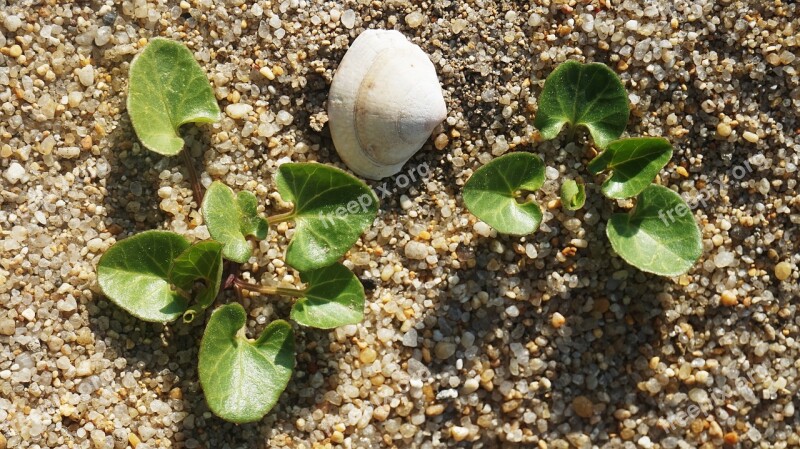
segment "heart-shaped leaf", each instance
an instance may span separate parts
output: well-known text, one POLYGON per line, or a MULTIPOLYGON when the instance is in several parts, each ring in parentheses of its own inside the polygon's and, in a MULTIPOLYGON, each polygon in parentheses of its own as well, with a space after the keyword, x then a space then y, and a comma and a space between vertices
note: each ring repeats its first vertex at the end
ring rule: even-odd
POLYGON ((540 225, 542 218, 542 211, 534 201, 518 202, 521 197, 540 188, 544 182, 544 165, 540 157, 528 153, 520 152, 507 154, 493 160, 477 170, 464 185, 463 196, 465 204, 472 213, 501 233, 513 235, 526 235, 535 231, 540 225))
POLYGON ((567 179, 562 183, 560 195, 562 204, 566 210, 574 211, 582 208, 586 201, 585 186, 582 180, 577 182, 575 180, 567 179))
POLYGON ((668 140, 662 138, 643 137, 645 138, 631 138, 617 140, 609 144, 607 149, 589 163, 588 168, 594 175, 606 170, 612 170, 611 176, 602 184, 601 191, 608 197, 614 199, 623 199, 635 196, 648 187, 659 172, 669 161, 672 156, 673 149, 668 140))
POLYGON ((231 188, 216 180, 209 187, 203 199, 202 210, 204 221, 212 238, 224 244, 223 255, 226 259, 245 264, 252 254, 252 247, 246 236, 252 236, 258 239, 266 238, 269 223, 257 211, 258 200, 252 192, 242 191, 236 196, 231 188))
POLYGON ((627 94, 623 85, 615 73, 604 64, 597 63, 583 64, 572 60, 559 65, 547 78, 539 100, 538 112, 535 119, 535 125, 540 131, 542 137, 547 140, 555 138, 566 123, 572 127, 583 126, 588 129, 596 145, 601 148, 605 148, 607 144, 619 137, 625 129, 630 113, 627 94))
POLYGON ((283 199, 294 203, 294 210, 281 220, 295 220, 295 232, 286 252, 286 263, 300 271, 309 271, 330 265, 343 256, 373 222, 377 214, 378 200, 373 191, 360 180, 338 169, 318 163, 285 163, 278 168, 277 187, 283 199))
POLYGON ((303 297, 296 300, 291 312, 291 318, 300 324, 317 328, 328 329, 350 324, 355 324, 363 321, 365 296, 364 289, 361 283, 355 275, 342 264, 336 263, 330 266, 307 272, 301 273, 301 280, 307 284, 303 297))
POLYGON ((278 320, 271 322, 256 341, 251 340, 245 337, 246 312, 240 304, 232 303, 217 308, 210 317, 200 346, 198 370, 201 385, 211 412, 224 419, 236 423, 254 422, 260 419, 272 409, 285 389, 292 375, 294 364, 294 343, 292 327, 286 321, 278 320))
POLYGON ((137 318, 153 322, 170 322, 183 314, 187 307, 187 300, 178 292, 172 289, 169 280, 169 272, 172 261, 189 247, 188 241, 183 237, 175 233, 162 231, 147 231, 118 242, 106 251, 99 261, 97 271, 99 285, 106 296, 119 306, 137 318))
POLYGON ((678 194, 663 186, 652 184, 641 192, 636 201, 636 205, 631 212, 614 214, 608 222, 607 235, 615 251, 627 262, 644 271, 664 276, 676 276, 687 272, 699 258, 702 253, 702 245, 700 232, 689 207, 678 194))
POLYGON ((222 244, 214 241, 205 241, 191 246, 174 260, 169 273, 170 282, 184 292, 186 296, 194 296, 194 303, 183 315, 184 322, 192 322, 197 313, 209 307, 214 301, 220 289, 223 269, 222 260, 222 244), (198 286, 195 285, 198 281, 202 281, 202 285, 198 286))
POLYGON ((169 156, 179 154, 185 143, 178 133, 179 127, 190 122, 207 123, 219 121, 220 110, 210 84, 205 74, 188 49, 184 45, 167 39, 154 38, 146 47, 131 63, 129 73, 129 90, 127 100, 127 109, 136 134, 146 148, 157 153, 169 156))

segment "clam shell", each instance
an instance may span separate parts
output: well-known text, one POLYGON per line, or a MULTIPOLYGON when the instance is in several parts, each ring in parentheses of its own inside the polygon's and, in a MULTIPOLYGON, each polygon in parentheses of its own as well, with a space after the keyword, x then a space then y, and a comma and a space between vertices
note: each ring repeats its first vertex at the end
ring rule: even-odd
POLYGON ((352 171, 366 178, 379 179, 396 174, 408 160, 422 147, 433 131, 446 117, 446 107, 435 68, 426 54, 417 46, 408 41, 400 32, 392 30, 366 30, 355 40, 341 62, 333 79, 329 95, 328 110, 331 133, 337 152, 352 171))

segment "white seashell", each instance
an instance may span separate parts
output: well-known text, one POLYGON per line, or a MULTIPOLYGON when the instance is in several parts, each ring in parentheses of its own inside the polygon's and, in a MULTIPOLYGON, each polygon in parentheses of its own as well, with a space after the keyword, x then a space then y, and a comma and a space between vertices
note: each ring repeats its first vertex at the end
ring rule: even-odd
POLYGON ((328 113, 332 137, 338 153, 351 170, 364 177, 377 180, 398 173, 407 160, 420 149, 447 114, 446 107, 434 66, 426 54, 417 46, 408 41, 400 32, 392 30, 366 30, 354 41, 342 60, 332 81, 328 103, 328 113))

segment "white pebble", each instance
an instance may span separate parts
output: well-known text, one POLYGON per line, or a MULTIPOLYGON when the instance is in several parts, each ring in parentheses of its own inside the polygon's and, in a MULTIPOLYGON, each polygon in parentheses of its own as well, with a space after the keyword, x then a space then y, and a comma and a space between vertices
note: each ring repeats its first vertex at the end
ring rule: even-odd
POLYGON ((473 230, 483 237, 489 237, 491 234, 492 229, 489 225, 483 222, 479 221, 473 226, 473 230))
POLYGON ((248 115, 253 109, 252 105, 241 103, 235 103, 227 106, 225 110, 228 116, 234 119, 240 119, 248 115))
POLYGON ((428 246, 420 242, 414 241, 409 241, 404 248, 404 252, 406 256, 411 259, 418 260, 426 259, 425 258, 428 254, 428 246))
POLYGON ((11 32, 16 32, 18 28, 22 25, 22 21, 19 16, 13 15, 7 15, 4 21, 4 25, 7 30, 11 32))
POLYGON ((12 184, 14 184, 22 179, 23 176, 25 176, 26 172, 25 168, 17 162, 12 162, 6 170, 3 176, 12 184))
POLYGON ((345 10, 340 19, 343 26, 348 29, 352 29, 355 25, 356 15, 354 11, 350 9, 345 10))
POLYGON ((418 11, 415 11, 410 13, 405 16, 405 21, 408 26, 412 28, 416 28, 420 26, 424 20, 424 16, 418 11))
POLYGON ((92 65, 89 65, 77 70, 78 79, 83 86, 88 87, 92 86, 94 83, 94 69, 92 65))

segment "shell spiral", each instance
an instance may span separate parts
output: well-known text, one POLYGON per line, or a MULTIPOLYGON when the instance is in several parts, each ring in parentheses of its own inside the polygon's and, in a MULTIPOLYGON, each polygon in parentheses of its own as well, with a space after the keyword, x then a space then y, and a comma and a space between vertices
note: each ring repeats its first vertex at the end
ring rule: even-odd
POLYGON ((446 107, 434 66, 426 54, 417 46, 408 41, 400 32, 389 30, 366 30, 356 39, 344 57, 333 79, 328 102, 328 112, 332 137, 338 153, 351 170, 366 178, 377 179, 396 174, 409 159, 423 146, 433 131, 446 117, 446 107))

